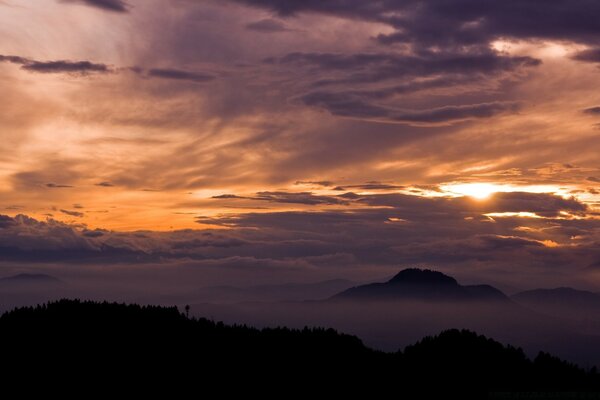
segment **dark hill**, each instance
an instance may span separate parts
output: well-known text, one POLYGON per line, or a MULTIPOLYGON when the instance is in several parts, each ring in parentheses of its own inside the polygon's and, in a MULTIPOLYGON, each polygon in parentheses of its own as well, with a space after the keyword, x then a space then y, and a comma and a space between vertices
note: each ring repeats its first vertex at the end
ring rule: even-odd
POLYGON ((203 393, 238 394, 287 397, 291 393, 348 395, 360 393, 376 397, 392 392, 401 397, 417 391, 423 395, 430 392, 460 393, 463 398, 483 398, 488 391, 539 390, 584 390, 600 388, 600 379, 595 372, 587 372, 543 353, 532 362, 519 350, 468 331, 451 330, 424 339, 401 352, 387 353, 371 350, 355 337, 338 333, 331 329, 256 329, 243 326, 229 326, 204 319, 190 319, 174 308, 63 300, 34 308, 17 309, 0 316, 0 338, 3 348, 4 383, 9 386, 20 378, 47 390, 55 388, 83 387, 87 391, 127 389, 147 392, 159 390, 196 390, 203 393))
POLYGON ((518 293, 512 296, 513 299, 521 302, 528 303, 548 304, 557 306, 567 304, 578 307, 589 308, 600 308, 600 294, 566 287, 559 287, 561 288, 547 289, 536 289, 518 293))
POLYGON ((417 300, 440 301, 508 301, 507 297, 499 290, 489 285, 461 285, 453 278, 437 271, 410 268, 401 271, 387 282, 364 285, 351 288, 336 295, 331 299, 342 300, 381 300, 385 301, 394 300, 417 300))

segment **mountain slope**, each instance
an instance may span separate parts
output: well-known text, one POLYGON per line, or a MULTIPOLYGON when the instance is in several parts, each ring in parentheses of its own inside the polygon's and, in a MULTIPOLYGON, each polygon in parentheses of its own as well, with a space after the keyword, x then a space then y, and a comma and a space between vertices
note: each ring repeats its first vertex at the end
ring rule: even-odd
POLYGON ((153 390, 159 387, 175 389, 180 387, 199 388, 206 387, 225 393, 237 389, 247 394, 256 393, 286 395, 280 389, 318 393, 334 391, 339 394, 366 392, 373 396, 380 396, 392 390, 400 396, 415 391, 428 392, 461 393, 463 398, 480 398, 491 390, 579 390, 600 388, 600 377, 542 353, 532 363, 521 351, 468 331, 451 330, 424 339, 400 352, 392 353, 378 352, 365 347, 358 338, 327 329, 309 329, 297 330, 281 328, 259 330, 243 326, 229 326, 204 319, 188 319, 175 308, 171 308, 62 300, 39 307, 17 309, 0 317, 0 341, 12 344, 3 350, 3 364, 12 366, 5 382, 11 382, 11 374, 21 374, 25 369, 28 381, 35 382, 42 378, 53 382, 76 381, 108 388, 117 388, 124 384, 130 388, 153 390))
POLYGON ((586 323, 581 328, 591 332, 600 333, 600 294, 566 287, 549 289, 538 289, 521 292, 511 296, 512 300, 537 312, 564 319, 586 323))

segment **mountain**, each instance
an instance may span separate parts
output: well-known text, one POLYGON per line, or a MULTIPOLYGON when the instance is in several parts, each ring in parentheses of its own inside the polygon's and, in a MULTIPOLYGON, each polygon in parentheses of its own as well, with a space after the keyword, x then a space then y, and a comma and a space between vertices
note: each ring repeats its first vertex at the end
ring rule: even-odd
POLYGON ((386 301, 396 300, 459 301, 506 301, 510 300, 500 290, 488 285, 460 285, 455 279, 440 272, 424 269, 409 268, 401 271, 396 275, 386 282, 358 286, 345 290, 331 298, 337 300, 382 300, 386 301))
POLYGON ((43 274, 38 274, 22 273, 16 275, 5 277, 0 278, 0 284, 17 284, 40 283, 57 283, 62 282, 57 278, 49 275, 43 274))
POLYGON ((594 320, 598 322, 594 325, 600 324, 600 294, 588 291, 579 290, 567 287, 561 287, 550 289, 538 289, 521 292, 511 296, 512 300, 531 309, 544 314, 571 320, 588 321, 594 320))
POLYGON ((372 350, 355 337, 329 329, 315 328, 294 329, 284 328, 257 329, 239 325, 230 326, 205 319, 188 318, 173 307, 144 306, 71 300, 62 300, 40 306, 17 309, 0 316, 0 342, 11 344, 3 349, 3 364, 10 366, 3 374, 5 387, 13 384, 15 378, 24 377, 29 382, 51 382, 43 390, 68 390, 66 382, 86 383, 86 387, 113 390, 155 391, 160 389, 213 392, 231 394, 240 391, 246 396, 255 394, 283 396, 287 393, 333 393, 347 395, 362 393, 377 398, 389 396, 390 390, 400 397, 416 398, 408 394, 419 392, 418 398, 425 398, 427 393, 459 394, 461 398, 486 398, 489 391, 576 391, 600 389, 600 376, 594 371, 587 371, 542 352, 532 362, 520 349, 505 345, 467 330, 448 330, 434 336, 426 337, 400 351, 386 352, 372 350))
POLYGON ((567 304, 573 306, 584 308, 600 308, 600 294, 567 287, 558 287, 560 288, 548 289, 537 289, 520 292, 510 297, 517 301, 532 304, 547 304, 555 306, 563 306, 567 304))

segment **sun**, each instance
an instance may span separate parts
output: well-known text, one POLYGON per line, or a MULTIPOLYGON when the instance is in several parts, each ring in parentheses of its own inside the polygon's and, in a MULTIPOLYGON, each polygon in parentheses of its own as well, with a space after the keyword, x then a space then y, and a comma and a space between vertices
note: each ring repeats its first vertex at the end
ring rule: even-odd
POLYGON ((488 183, 466 183, 464 184, 455 184, 443 186, 442 189, 446 191, 451 193, 465 196, 469 196, 479 200, 484 200, 490 197, 492 194, 503 190, 499 185, 488 183))

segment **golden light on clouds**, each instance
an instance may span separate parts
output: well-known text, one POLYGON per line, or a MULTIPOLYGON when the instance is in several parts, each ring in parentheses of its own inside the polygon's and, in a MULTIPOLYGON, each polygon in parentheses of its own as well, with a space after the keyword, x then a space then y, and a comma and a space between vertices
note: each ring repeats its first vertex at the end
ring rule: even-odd
POLYGON ((505 186, 489 183, 464 183, 462 184, 456 184, 442 185, 441 188, 445 191, 450 194, 457 195, 469 196, 479 200, 483 200, 489 197, 495 192, 504 191, 505 186))

